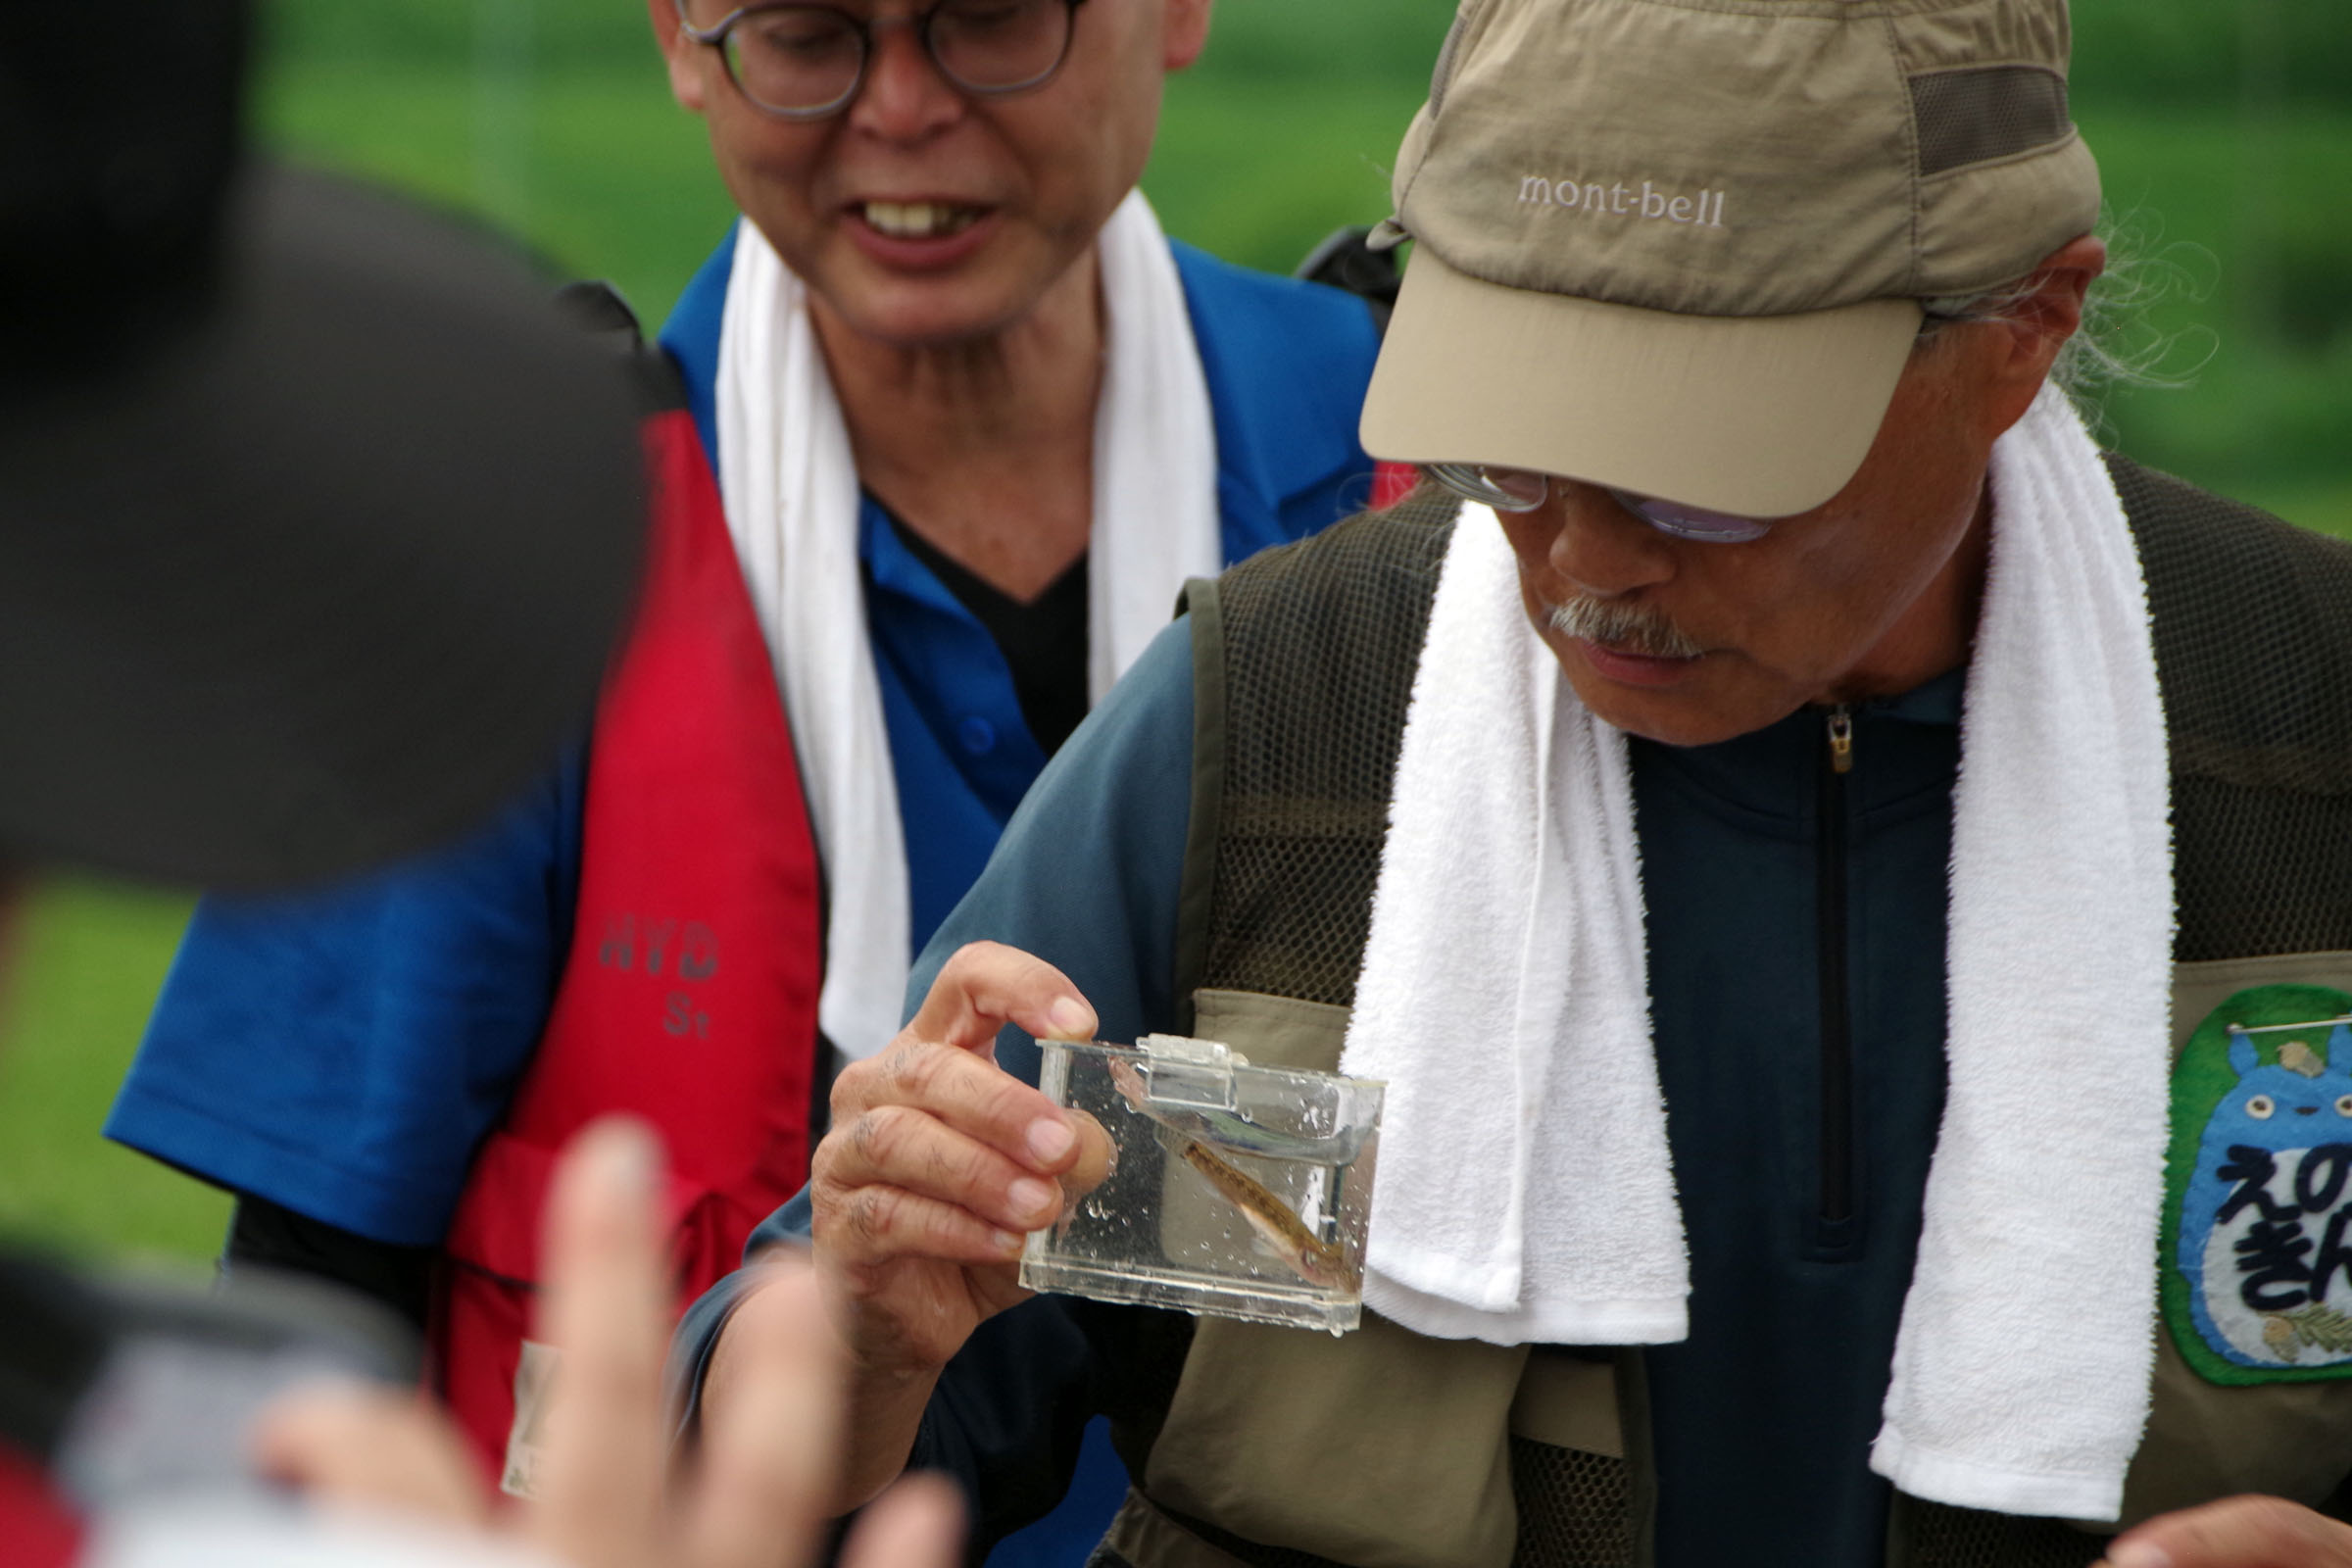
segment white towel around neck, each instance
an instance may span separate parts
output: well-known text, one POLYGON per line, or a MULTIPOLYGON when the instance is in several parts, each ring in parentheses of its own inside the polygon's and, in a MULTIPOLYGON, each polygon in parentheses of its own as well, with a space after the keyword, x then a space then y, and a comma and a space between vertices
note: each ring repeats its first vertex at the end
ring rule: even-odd
MULTIPOLYGON (((2166 742, 2139 562, 2111 480, 2071 406, 2050 388, 1993 452, 1991 565, 1965 697, 1947 933, 1948 1091, 1873 1466, 1906 1492, 1937 1501, 2020 1513, 2112 1520, 2147 1410, 2166 1121, 2172 894, 2166 742)), ((1491 513, 1473 506, 1454 528, 1412 692, 1344 1071, 1388 1079, 1365 1298, 1381 1313, 1422 1334, 1503 1343, 1667 1343, 1686 1337, 1689 1276, 1648 1024, 1642 896, 1623 737, 1586 710, 1525 621, 1514 560, 1491 513)))
MULTIPOLYGON (((830 896, 819 1023, 832 1045, 854 1059, 877 1053, 897 1032, 911 957, 906 856, 890 747, 867 633, 858 553, 859 485, 849 437, 801 283, 753 224, 740 222, 722 320, 715 395, 720 485, 727 521, 776 670, 808 793, 830 896)), ((1089 691, 1097 702, 1165 623, 1184 581, 1216 572, 1222 556, 1213 416, 1184 296, 1168 244, 1142 194, 1130 193, 1097 236, 1105 341, 1093 454, 1093 522, 1089 542, 1089 691)))

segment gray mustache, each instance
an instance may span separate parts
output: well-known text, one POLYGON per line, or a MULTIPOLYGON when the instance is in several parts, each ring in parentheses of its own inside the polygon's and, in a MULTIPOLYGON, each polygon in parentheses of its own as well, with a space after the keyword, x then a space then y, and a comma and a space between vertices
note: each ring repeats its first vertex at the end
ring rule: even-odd
POLYGON ((1550 627, 1566 637, 1599 644, 1624 652, 1663 659, 1692 659, 1708 652, 1654 608, 1581 597, 1548 608, 1550 627))

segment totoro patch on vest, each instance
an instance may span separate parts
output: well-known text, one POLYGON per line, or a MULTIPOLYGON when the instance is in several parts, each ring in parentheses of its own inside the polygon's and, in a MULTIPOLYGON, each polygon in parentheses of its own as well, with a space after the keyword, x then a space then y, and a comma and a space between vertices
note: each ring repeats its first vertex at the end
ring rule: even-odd
POLYGON ((2185 1362, 2206 1380, 2223 1386, 2352 1378, 2352 994, 2317 985, 2275 984, 2238 991, 2199 1021, 2175 1065, 2161 1294, 2166 1321, 2185 1362))

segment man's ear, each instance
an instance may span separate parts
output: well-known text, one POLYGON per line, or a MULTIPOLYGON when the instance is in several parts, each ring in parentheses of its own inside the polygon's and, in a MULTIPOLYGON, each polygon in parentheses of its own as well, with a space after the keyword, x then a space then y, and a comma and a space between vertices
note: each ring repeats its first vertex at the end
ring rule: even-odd
POLYGON ((2086 291, 2106 267, 2105 245, 2094 236, 2085 233, 2044 258, 2027 277, 2025 294, 1998 320, 1988 323, 1987 371, 1993 393, 1989 408, 1996 435, 2009 427, 2035 399, 2064 344, 2081 328, 2086 291))
POLYGON ((699 59, 704 47, 685 35, 681 27, 682 20, 677 0, 647 0, 648 14, 658 47, 663 55, 673 98, 684 108, 698 115, 704 113, 706 80, 703 60, 699 59))
POLYGON ((1163 69, 1170 72, 1185 70, 1196 61, 1205 46, 1209 29, 1211 0, 1165 0, 1162 22, 1163 69))
POLYGON ((2080 330, 2087 289, 2106 268, 2106 249, 2098 238, 2085 233, 2045 258, 2026 279, 2030 290, 2003 323, 2009 353, 2020 368, 2037 382, 2047 371, 2068 339, 2080 330))

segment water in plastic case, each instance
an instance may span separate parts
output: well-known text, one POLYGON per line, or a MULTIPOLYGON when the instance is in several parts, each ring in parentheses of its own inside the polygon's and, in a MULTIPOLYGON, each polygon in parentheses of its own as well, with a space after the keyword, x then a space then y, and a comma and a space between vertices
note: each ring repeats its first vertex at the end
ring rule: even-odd
POLYGON ((1060 1105, 1092 1116, 1108 1134, 1115 1152, 1110 1173, 1093 1192, 1071 1195, 1056 1224, 1029 1236, 1019 1279, 1028 1288, 1342 1333, 1356 1327, 1383 1083, 1326 1073, 1252 1066, 1219 1043, 1150 1035, 1135 1050, 1097 1043, 1042 1042, 1041 1089, 1060 1105))

